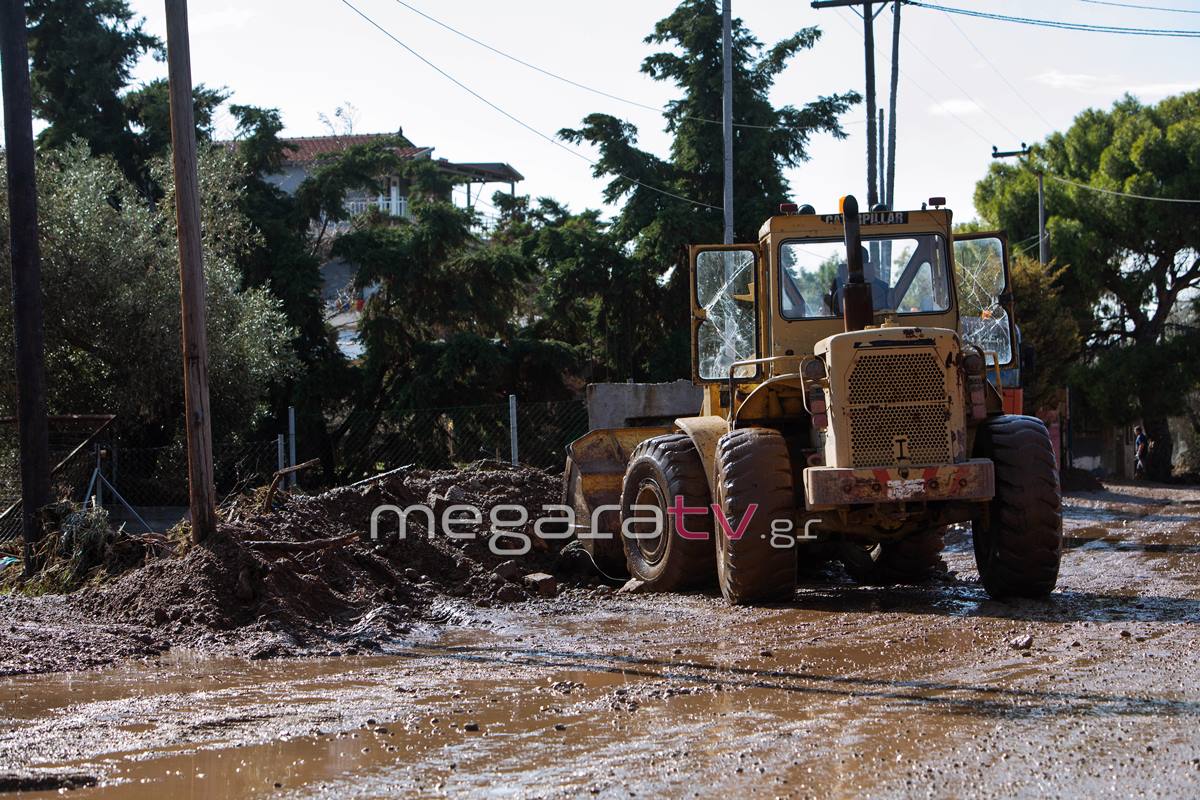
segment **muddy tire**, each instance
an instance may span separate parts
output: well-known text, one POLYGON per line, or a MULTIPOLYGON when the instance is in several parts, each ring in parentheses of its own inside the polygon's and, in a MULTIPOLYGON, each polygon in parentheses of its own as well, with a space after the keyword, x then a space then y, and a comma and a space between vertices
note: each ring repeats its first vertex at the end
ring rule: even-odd
POLYGON ((858 583, 869 585, 889 585, 901 583, 920 583, 946 570, 941 554, 944 544, 944 528, 939 527, 913 534, 901 540, 881 543, 866 547, 850 542, 842 543, 839 557, 848 575, 858 583))
MULTIPOLYGON (((620 536, 629 575, 644 582, 646 590, 662 592, 701 586, 711 583, 714 571, 712 543, 712 513, 688 515, 685 519, 687 530, 701 538, 684 538, 678 534, 673 517, 666 512, 682 496, 683 506, 708 509, 710 503, 708 486, 700 456, 687 434, 670 434, 643 441, 635 450, 626 471, 621 500, 621 525, 632 518, 648 516, 634 512, 633 505, 657 505, 660 510, 665 530, 652 538, 620 536)), ((652 532, 653 527, 634 521, 629 524, 634 535, 652 532)))
POLYGON ((972 527, 977 567, 985 589, 993 598, 1020 597, 1034 598, 1047 596, 1055 589, 1063 546, 1061 496, 1051 439, 1043 422, 1037 418, 1017 415, 1004 415, 987 420, 979 428, 974 449, 977 456, 991 459, 994 463, 996 491, 986 516, 974 521, 972 527))
POLYGON ((776 519, 794 519, 794 497, 791 465, 785 441, 778 431, 762 428, 746 428, 728 432, 717 443, 717 488, 721 509, 731 529, 736 531, 753 503, 758 506, 739 538, 732 538, 718 522, 715 526, 717 573, 722 596, 732 605, 786 601, 794 596, 797 565, 794 538, 788 547, 777 547, 772 535, 771 523, 776 519))

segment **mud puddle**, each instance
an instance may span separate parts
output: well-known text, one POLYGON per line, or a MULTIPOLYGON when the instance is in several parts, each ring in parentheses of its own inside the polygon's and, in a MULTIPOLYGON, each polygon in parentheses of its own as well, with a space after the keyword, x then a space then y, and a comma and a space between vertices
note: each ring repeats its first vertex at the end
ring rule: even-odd
POLYGON ((835 570, 813 577, 788 605, 732 610, 712 595, 656 596, 592 592, 486 610, 488 627, 455 628, 392 642, 389 656, 276 661, 152 659, 98 672, 0 680, 0 770, 63 771, 93 775, 100 784, 70 793, 79 797, 431 796, 598 797, 656 796, 823 797, 904 796, 1196 796, 1200 791, 1200 571, 1194 551, 1200 542, 1200 491, 1139 501, 1102 495, 1070 499, 1061 588, 1050 601, 1004 604, 989 600, 975 581, 969 537, 953 539, 945 557, 952 574, 924 587, 856 588, 835 570))

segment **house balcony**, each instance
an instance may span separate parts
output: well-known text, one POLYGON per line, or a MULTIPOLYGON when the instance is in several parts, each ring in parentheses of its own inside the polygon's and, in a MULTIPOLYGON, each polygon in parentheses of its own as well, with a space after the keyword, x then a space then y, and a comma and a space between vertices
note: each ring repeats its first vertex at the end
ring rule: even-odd
POLYGON ((350 198, 345 201, 344 206, 347 212, 352 216, 364 213, 369 209, 378 209, 383 215, 412 219, 407 197, 394 195, 390 197, 382 196, 374 198, 350 198))

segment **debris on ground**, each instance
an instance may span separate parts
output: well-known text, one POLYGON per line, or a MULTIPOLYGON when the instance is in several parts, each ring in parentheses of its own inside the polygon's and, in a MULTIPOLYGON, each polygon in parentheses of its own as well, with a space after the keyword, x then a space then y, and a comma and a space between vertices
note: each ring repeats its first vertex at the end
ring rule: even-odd
POLYGON ((1104 491, 1105 487, 1099 478, 1087 471, 1073 466, 1068 466, 1060 472, 1060 481, 1062 492, 1087 492, 1104 491))
MULTIPOLYGON (((543 507, 559 503, 560 478, 542 470, 481 461, 461 470, 411 470, 313 496, 283 495, 265 512, 258 496, 238 507, 209 540, 193 546, 180 539, 176 554, 163 536, 151 541, 112 531, 100 510, 65 519, 61 534, 46 541, 57 557, 38 592, 79 589, 64 599, 84 617, 152 632, 154 642, 265 658, 301 654, 370 653, 416 624, 466 619, 472 609, 556 595, 561 584, 595 580, 578 570, 574 560, 557 558, 565 538, 547 539, 534 536, 534 526, 543 507), (530 511, 524 523, 499 512, 500 526, 492 525, 493 508, 518 505, 530 511), (399 536, 400 518, 394 511, 421 505, 431 510, 406 515, 404 536, 399 536), (378 539, 371 539, 373 514, 379 519, 378 539), (474 506, 480 513, 448 508, 457 505, 474 506), (526 536, 529 552, 519 554, 526 536)), ((17 671, 38 671, 36 663, 24 661, 17 671)), ((0 673, 17 666, 0 662, 0 673)))

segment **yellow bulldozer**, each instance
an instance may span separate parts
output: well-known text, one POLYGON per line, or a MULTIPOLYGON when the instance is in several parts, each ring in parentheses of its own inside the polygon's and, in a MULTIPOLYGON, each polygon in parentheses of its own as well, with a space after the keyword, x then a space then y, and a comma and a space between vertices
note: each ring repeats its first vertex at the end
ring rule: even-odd
POLYGON ((955 523, 970 523, 980 581, 993 598, 1047 596, 1056 584, 1062 548, 1061 498, 1055 454, 1045 425, 1035 417, 1005 413, 998 375, 1018 362, 1006 243, 1002 233, 955 234, 944 198, 933 198, 918 211, 860 210, 854 197, 846 196, 836 214, 817 214, 811 206, 785 205, 761 227, 758 244, 690 246, 692 379, 703 390, 700 411, 663 424, 593 430, 570 445, 564 477, 564 502, 574 510, 575 536, 603 569, 624 569, 651 591, 671 591, 717 584, 728 602, 736 604, 784 601, 794 596, 798 563, 835 556, 859 582, 880 583, 920 580, 940 562, 945 528, 955 523))

